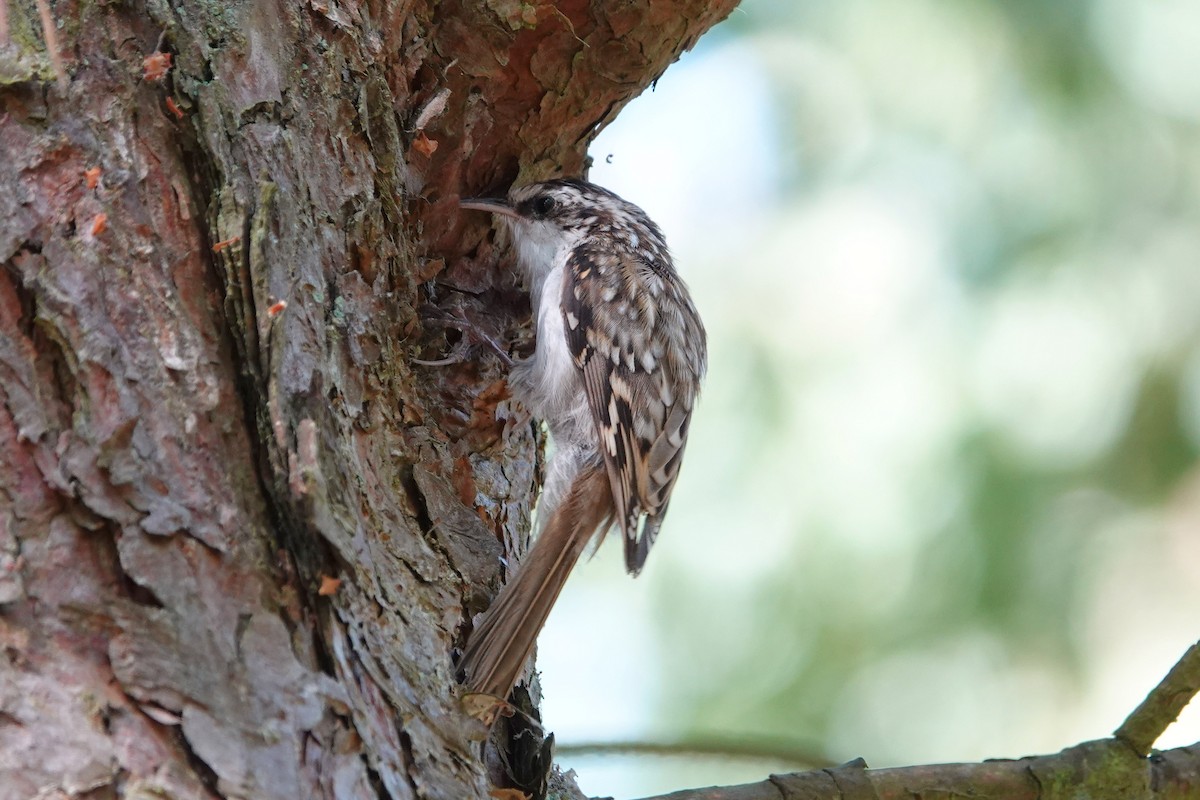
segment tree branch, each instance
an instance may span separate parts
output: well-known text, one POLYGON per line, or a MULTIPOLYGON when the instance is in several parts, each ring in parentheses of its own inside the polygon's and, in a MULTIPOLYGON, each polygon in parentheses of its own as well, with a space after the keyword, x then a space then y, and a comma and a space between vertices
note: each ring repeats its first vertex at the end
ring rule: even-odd
POLYGON ((1137 754, 1148 755, 1154 743, 1183 710, 1200 689, 1200 642, 1192 646, 1138 707, 1128 717, 1117 730, 1113 736, 1129 745, 1137 754))
POLYGON ((684 790, 643 800, 894 800, 918 800, 922 798, 970 797, 976 800, 1052 800, 1083 797, 1093 800, 1136 800, 1140 798, 1181 798, 1195 796, 1195 787, 1200 785, 1200 743, 1150 755, 1152 745, 1200 689, 1200 643, 1191 647, 1110 739, 1086 742, 1052 755, 962 763, 870 770, 861 758, 838 767, 770 777, 758 783, 684 790))
POLYGON ((702 738, 698 737, 675 741, 582 742, 567 744, 557 744, 555 748, 556 755, 564 756, 630 754, 660 756, 712 756, 726 759, 767 761, 807 768, 833 766, 834 762, 814 748, 800 746, 790 742, 767 739, 746 739, 702 738))
POLYGON ((1123 742, 1113 738, 1080 744, 1055 754, 1018 759, 869 770, 861 759, 840 767, 785 775, 774 775, 758 783, 684 790, 642 800, 920 800, 924 798, 971 797, 975 800, 1054 800, 1083 797, 1093 800, 1136 800, 1140 798, 1184 798, 1200 783, 1200 743, 1155 754, 1152 758, 1140 758, 1123 742))

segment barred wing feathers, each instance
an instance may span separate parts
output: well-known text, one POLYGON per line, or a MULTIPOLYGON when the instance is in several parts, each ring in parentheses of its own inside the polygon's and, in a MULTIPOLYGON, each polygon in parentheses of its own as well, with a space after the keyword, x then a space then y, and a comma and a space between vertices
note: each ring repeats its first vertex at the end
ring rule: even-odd
POLYGON ((567 342, 583 380, 610 482, 617 520, 622 529, 627 570, 635 575, 640 571, 665 515, 685 448, 690 417, 706 365, 705 333, 685 286, 672 269, 665 248, 614 247, 612 238, 602 236, 606 248, 589 239, 578 245, 568 258, 562 305, 567 342))

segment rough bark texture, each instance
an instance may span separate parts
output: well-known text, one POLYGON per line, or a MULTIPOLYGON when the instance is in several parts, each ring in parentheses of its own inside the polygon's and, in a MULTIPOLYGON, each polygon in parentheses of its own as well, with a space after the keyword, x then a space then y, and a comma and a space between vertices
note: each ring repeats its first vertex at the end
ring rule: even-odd
POLYGON ((501 551, 521 547, 538 478, 535 429, 496 418, 504 387, 498 361, 444 322, 460 316, 502 340, 518 332, 528 308, 479 218, 458 217, 458 195, 504 189, 510 182, 582 172, 586 145, 601 126, 734 6, 736 0, 342 2, 338 0, 80 4, 55 6, 70 83, 54 84, 31 1, 9 0, 10 43, 0 43, 0 525, 0 797, 485 797, 484 727, 463 712, 452 653, 499 583, 501 551), (174 61, 161 80, 149 58, 160 46, 174 61), (464 357, 448 368, 414 365, 448 353, 464 357))

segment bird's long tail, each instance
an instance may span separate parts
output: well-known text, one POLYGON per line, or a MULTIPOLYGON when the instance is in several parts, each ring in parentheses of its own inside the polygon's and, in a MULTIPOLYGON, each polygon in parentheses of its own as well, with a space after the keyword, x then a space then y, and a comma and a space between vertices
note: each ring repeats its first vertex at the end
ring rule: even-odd
POLYGON ((505 700, 519 677, 534 647, 535 641, 572 569, 597 530, 611 524, 613 511, 608 475, 603 466, 585 467, 576 477, 563 500, 552 513, 512 578, 503 588, 472 634, 461 663, 469 690, 505 700))

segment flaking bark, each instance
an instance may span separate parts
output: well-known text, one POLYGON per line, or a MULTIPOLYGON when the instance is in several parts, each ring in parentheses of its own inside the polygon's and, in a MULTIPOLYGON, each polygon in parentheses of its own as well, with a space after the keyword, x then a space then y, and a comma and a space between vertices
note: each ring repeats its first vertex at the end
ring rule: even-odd
POLYGON ((505 0, 377 3, 311 2, 60 4, 55 10, 70 84, 56 86, 29 4, 9 1, 11 40, 0 48, 0 512, 0 799, 51 796, 319 798, 485 797, 484 728, 462 711, 452 661, 471 615, 485 607, 498 583, 501 551, 522 546, 538 476, 535 429, 496 417, 504 396, 500 363, 453 327, 459 317, 502 341, 519 331, 528 307, 482 226, 455 213, 458 195, 500 189, 512 182, 581 172, 590 137, 736 3, 732 0, 524 3, 505 0), (174 63, 158 81, 142 63, 161 46, 174 63), (463 359, 442 369, 412 363, 449 354, 463 359))

